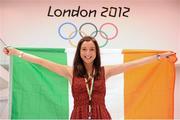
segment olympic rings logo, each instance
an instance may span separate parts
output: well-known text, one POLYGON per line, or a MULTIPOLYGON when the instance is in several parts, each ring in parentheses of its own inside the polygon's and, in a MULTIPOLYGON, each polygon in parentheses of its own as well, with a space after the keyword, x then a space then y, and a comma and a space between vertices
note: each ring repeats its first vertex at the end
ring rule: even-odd
POLYGON ((90 36, 96 38, 98 34, 99 32, 99 34, 105 41, 103 43, 99 44, 99 41, 96 39, 98 43, 100 48, 105 47, 108 43, 111 39, 112 40, 117 37, 118 33, 118 29, 117 26, 112 23, 107 22, 107 23, 102 24, 99 28, 99 30, 96 26, 96 25, 90 22, 82 23, 84 24, 80 25, 79 30, 76 25, 71 22, 65 22, 60 25, 58 29, 58 33, 61 38, 65 40, 68 40, 71 46, 72 45, 73 47, 77 47, 77 43, 73 42, 73 40, 78 34, 79 32, 79 35, 81 38, 85 36, 90 36), (113 28, 113 31, 115 30, 115 33, 113 32, 108 29, 113 28), (109 28, 107 29, 108 31, 105 32, 105 28, 109 28), (109 31, 109 35, 108 33, 109 31))

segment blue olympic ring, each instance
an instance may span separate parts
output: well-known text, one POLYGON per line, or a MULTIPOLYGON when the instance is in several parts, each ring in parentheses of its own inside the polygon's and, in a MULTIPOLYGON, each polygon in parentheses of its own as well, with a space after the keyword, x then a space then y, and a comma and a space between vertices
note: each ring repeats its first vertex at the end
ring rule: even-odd
POLYGON ((72 23, 68 22, 64 22, 66 23, 61 24, 58 30, 59 35, 64 39, 67 40, 75 38, 76 34, 77 36, 77 31, 78 31, 76 26, 72 23), (69 37, 64 37, 61 32, 62 25, 63 26, 67 24, 71 25, 75 28, 75 32, 73 33, 75 33, 72 37, 68 38, 69 37))

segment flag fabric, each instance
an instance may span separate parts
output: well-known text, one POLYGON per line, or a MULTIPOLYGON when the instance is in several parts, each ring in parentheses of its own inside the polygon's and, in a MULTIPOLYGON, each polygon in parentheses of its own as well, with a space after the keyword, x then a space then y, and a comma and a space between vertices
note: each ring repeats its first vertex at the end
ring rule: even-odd
MULTIPOLYGON (((126 119, 145 119, 143 118, 152 119, 173 119, 174 113, 174 96, 175 74, 175 67, 174 63, 176 62, 176 56, 174 55, 167 59, 163 59, 156 61, 150 63, 142 66, 140 66, 134 69, 130 70, 124 74, 124 111, 124 115, 126 119)), ((138 50, 140 51, 134 50, 124 50, 124 61, 126 62, 144 57, 151 55, 158 54, 166 51, 156 51, 148 50, 150 51, 138 50)))
MULTIPOLYGON (((171 119, 173 118, 174 104, 174 94, 175 72, 175 68, 174 64, 176 60, 175 55, 168 59, 156 60, 149 63, 129 70, 124 73, 111 77, 106 83, 106 96, 105 100, 107 108, 111 115, 112 119, 132 119, 136 118, 147 119, 158 119, 162 118, 171 119)), ((70 118, 71 112, 73 108, 73 100, 71 92, 71 86, 66 78, 56 74, 41 66, 27 61, 19 58, 13 55, 11 58, 11 99, 10 105, 11 111, 10 115, 12 119, 66 119, 70 118)), ((109 49, 101 49, 101 57, 102 65, 122 64, 122 63, 148 56, 164 52, 165 51, 139 50, 131 50, 109 49)), ((74 56, 75 52, 75 49, 70 49, 36 48, 18 48, 27 53, 28 53, 62 64, 72 66, 74 56)))

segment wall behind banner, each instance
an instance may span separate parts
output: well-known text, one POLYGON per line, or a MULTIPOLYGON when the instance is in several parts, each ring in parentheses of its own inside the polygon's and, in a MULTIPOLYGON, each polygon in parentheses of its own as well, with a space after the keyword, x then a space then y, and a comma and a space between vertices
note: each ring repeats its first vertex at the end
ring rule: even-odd
MULTIPOLYGON (((87 1, 81 0, 76 1, 74 0, 52 0, 54 1, 47 0, 43 1, 39 0, 28 0, 24 1, 20 0, 0 0, 0 37, 8 44, 12 46, 19 47, 40 47, 57 48, 72 47, 67 40, 64 40, 59 36, 58 31, 59 25, 65 22, 72 22, 78 26, 86 22, 92 22, 98 27, 104 23, 109 22, 114 23, 118 28, 118 34, 116 38, 108 42, 107 46, 104 48, 112 48, 145 49, 168 50, 176 51, 178 59, 180 56, 180 0, 138 0, 128 1, 96 0, 91 0, 87 1), (54 10, 59 9, 77 9, 80 5, 80 9, 84 9, 88 10, 93 9, 97 10, 97 14, 96 17, 55 17, 48 17, 49 6, 51 6, 51 15, 53 15, 54 10), (123 17, 123 15, 114 17, 103 17, 99 15, 103 11, 102 7, 108 7, 106 8, 115 7, 121 7, 122 9, 121 14, 124 10, 124 6, 130 8, 130 11, 127 13, 128 17, 123 17)), ((175 91, 176 96, 175 101, 175 117, 180 119, 180 104, 177 102, 180 98, 175 91)), ((178 66, 177 73, 176 91, 180 91, 180 87, 179 83, 180 79, 180 71, 178 66)), ((0 64, 7 63, 0 55, 0 64)), ((98 35, 97 40, 104 40, 98 35)), ((80 38, 78 35, 75 39, 76 40, 80 38)))

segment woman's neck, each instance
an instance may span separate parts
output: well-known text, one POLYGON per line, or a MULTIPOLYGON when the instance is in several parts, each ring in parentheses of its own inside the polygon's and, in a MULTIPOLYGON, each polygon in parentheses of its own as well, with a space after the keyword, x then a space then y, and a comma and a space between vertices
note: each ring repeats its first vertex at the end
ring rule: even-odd
POLYGON ((87 72, 88 74, 89 76, 89 74, 92 75, 93 69, 93 64, 84 64, 87 72))

